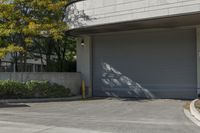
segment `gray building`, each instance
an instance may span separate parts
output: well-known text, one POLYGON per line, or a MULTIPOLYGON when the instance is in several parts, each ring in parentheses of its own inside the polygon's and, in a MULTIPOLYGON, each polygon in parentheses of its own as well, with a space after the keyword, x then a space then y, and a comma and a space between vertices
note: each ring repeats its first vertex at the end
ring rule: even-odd
POLYGON ((78 37, 77 42, 77 71, 82 73, 82 77, 86 82, 87 86, 92 90, 92 95, 105 97, 110 96, 118 97, 141 98, 183 98, 189 99, 197 97, 198 91, 200 87, 200 6, 200 0, 84 0, 73 4, 68 7, 68 11, 69 15, 68 22, 70 26, 70 33, 78 37))
MULTIPOLYGON (((0 60, 0 72, 20 72, 24 71, 23 68, 22 64, 21 64, 19 59, 17 60, 17 64, 14 60, 16 60, 13 58, 18 58, 18 56, 18 55, 13 56, 12 54, 8 54, 6 57, 0 60)), ((37 53, 33 53, 34 56, 39 56, 36 58, 31 57, 27 57, 26 64, 26 71, 29 72, 43 72, 45 67, 46 67, 46 60, 45 55, 42 55, 43 57, 41 62, 41 58, 37 58, 40 57, 41 56, 37 53)), ((51 57, 53 57, 52 55, 51 57)))

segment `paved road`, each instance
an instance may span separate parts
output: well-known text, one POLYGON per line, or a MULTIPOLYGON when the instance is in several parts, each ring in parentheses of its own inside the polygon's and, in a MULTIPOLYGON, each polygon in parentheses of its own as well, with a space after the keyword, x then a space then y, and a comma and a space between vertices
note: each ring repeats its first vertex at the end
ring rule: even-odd
POLYGON ((189 120, 185 116, 183 112, 183 107, 184 101, 174 100, 157 100, 147 101, 143 100, 139 101, 134 101, 111 99, 106 99, 102 100, 79 101, 63 102, 41 103, 32 103, 27 105, 30 107, 8 108, 0 108, 0 133, 66 133, 133 133, 200 133, 200 128, 195 125, 189 120))

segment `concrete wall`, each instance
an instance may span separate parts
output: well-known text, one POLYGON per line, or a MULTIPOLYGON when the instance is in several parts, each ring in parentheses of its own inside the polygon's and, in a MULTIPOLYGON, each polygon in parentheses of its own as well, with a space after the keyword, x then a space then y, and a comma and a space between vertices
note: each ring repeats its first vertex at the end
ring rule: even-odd
POLYGON ((167 16, 171 16, 175 15, 192 13, 199 12, 200 10, 200 0, 83 0, 85 1, 78 2, 68 7, 69 13, 68 23, 70 24, 71 29, 75 28, 79 28, 85 26, 91 26, 104 24, 120 22, 127 21, 131 21, 144 19, 160 17, 167 16))
POLYGON ((39 73, 25 72, 23 73, 19 72, 14 73, 10 72, 1 72, 0 75, 0 80, 14 80, 22 82, 25 82, 31 80, 45 80, 65 86, 66 88, 70 88, 73 94, 77 95, 80 94, 81 80, 81 74, 79 73, 59 73, 55 72, 50 73, 46 72, 39 73))
POLYGON ((77 72, 81 72, 82 79, 85 80, 86 84, 86 85, 90 90, 91 93, 92 81, 92 62, 91 51, 92 53, 91 47, 92 49, 91 44, 91 38, 88 36, 82 36, 77 39, 77 72), (84 45, 82 47, 81 42, 84 41, 84 45))

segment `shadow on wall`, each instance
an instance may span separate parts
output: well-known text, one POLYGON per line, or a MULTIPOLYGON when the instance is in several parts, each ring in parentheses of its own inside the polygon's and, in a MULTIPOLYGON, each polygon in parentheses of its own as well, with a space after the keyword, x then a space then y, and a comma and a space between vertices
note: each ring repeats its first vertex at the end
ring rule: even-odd
POLYGON ((103 72, 102 73, 102 79, 103 86, 102 91, 104 88, 108 88, 105 90, 110 90, 105 92, 105 93, 107 96, 118 97, 125 97, 142 98, 146 98, 151 99, 156 97, 148 90, 144 88, 138 83, 132 80, 128 77, 124 75, 119 71, 114 68, 108 64, 106 63, 102 63, 103 72))
POLYGON ((75 5, 77 4, 72 4, 70 5, 66 8, 65 21, 71 28, 75 28, 83 26, 86 26, 86 22, 92 20, 96 18, 92 18, 87 15, 84 11, 85 10, 78 10, 77 6, 75 5))

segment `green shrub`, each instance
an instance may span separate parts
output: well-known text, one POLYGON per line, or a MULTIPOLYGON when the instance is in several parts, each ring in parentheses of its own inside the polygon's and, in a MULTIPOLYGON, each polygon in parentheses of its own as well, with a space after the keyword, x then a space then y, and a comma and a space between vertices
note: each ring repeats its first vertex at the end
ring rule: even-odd
POLYGON ((70 95, 70 93, 71 93, 69 88, 65 88, 64 86, 60 85, 54 83, 54 85, 53 83, 49 89, 48 88, 47 95, 50 97, 65 97, 70 95))
POLYGON ((39 81, 34 80, 26 82, 26 88, 28 89, 29 93, 30 96, 28 97, 43 98, 51 98, 66 97, 70 95, 70 89, 65 88, 64 86, 60 85, 54 83, 54 84, 49 83, 51 82, 45 81, 39 81))
POLYGON ((29 93, 29 97, 33 97, 38 98, 47 97, 47 92, 50 87, 51 89, 51 84, 49 82, 45 81, 29 81, 27 82, 26 83, 26 88, 28 89, 29 93))
POLYGON ((34 80, 26 82, 27 83, 22 83, 15 81, 7 80, 3 80, 5 81, 0 81, 0 99, 23 98, 52 98, 65 97, 70 96, 70 89, 64 87, 64 86, 56 84, 51 84, 50 82, 46 81, 38 81, 34 80))
POLYGON ((28 90, 26 89, 24 84, 16 81, 8 80, 4 80, 6 81, 0 81, 0 98, 4 99, 5 98, 22 98, 26 97, 28 90))

